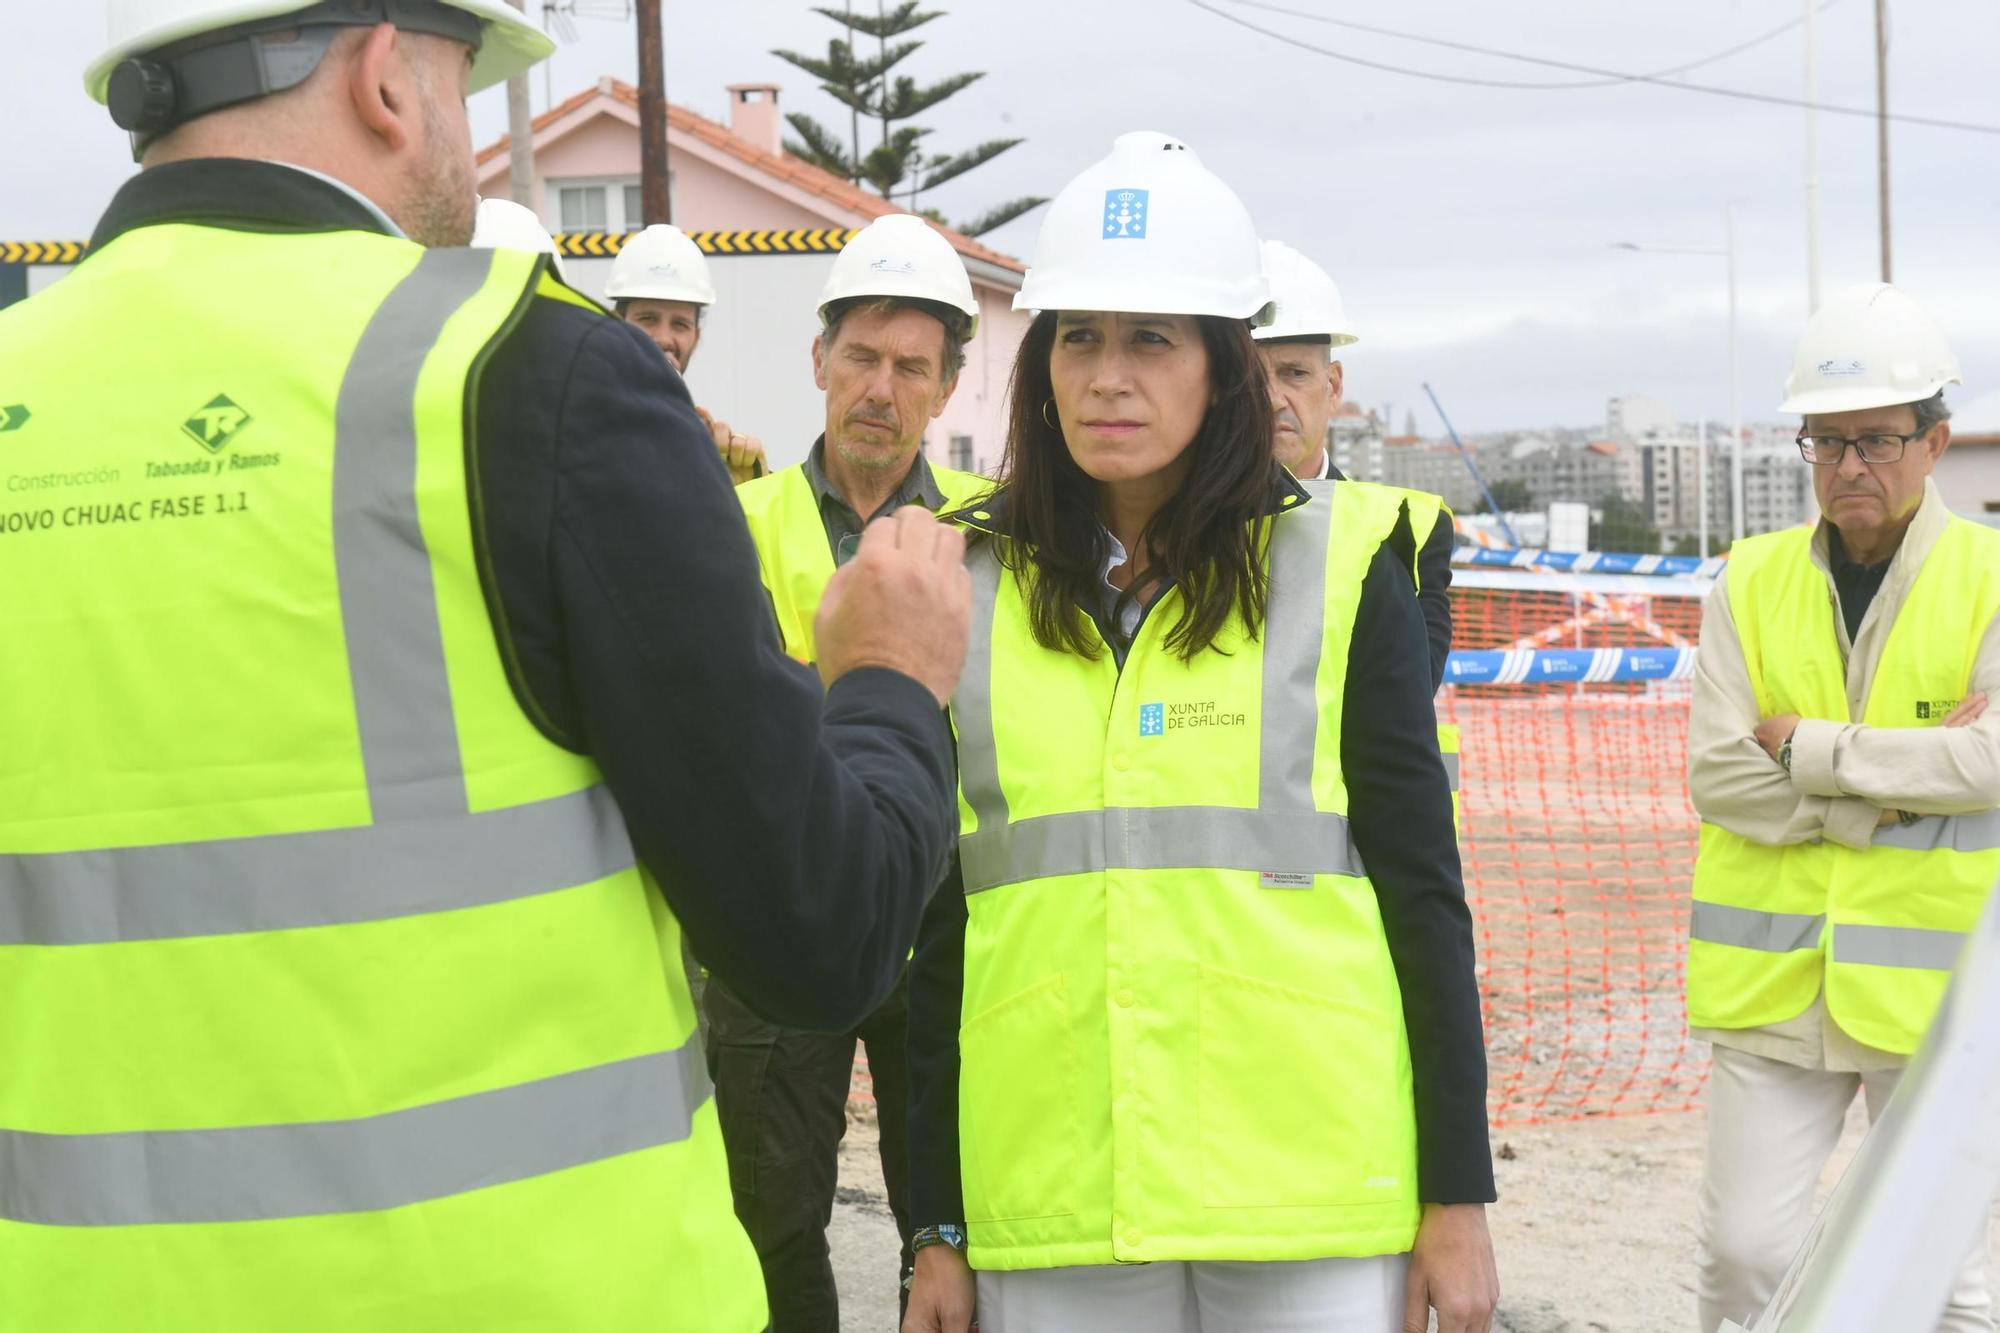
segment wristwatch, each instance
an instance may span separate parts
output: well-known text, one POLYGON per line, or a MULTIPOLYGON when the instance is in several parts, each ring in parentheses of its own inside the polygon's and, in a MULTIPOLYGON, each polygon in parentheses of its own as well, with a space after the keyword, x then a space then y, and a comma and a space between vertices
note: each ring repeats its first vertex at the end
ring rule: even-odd
POLYGON ((944 1244, 961 1253, 966 1252, 967 1238, 964 1227, 956 1225, 937 1225, 917 1228, 912 1234, 912 1253, 933 1245, 944 1244))
POLYGON ((1792 738, 1788 736, 1781 745, 1777 757, 1783 769, 1789 774, 1792 770, 1793 748, 1792 738))

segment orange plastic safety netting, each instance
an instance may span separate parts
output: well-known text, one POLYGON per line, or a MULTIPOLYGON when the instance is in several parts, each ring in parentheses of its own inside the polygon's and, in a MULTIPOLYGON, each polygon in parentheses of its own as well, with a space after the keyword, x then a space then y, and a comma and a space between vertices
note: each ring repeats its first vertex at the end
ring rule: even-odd
MULTIPOLYGON (((1685 678, 1625 683, 1447 685, 1438 698, 1440 720, 1461 727, 1464 871, 1476 932, 1489 1065, 1491 1119, 1496 1126, 1690 1109, 1698 1105, 1707 1070, 1705 1052, 1687 1041, 1683 984, 1685 924, 1698 827, 1685 782, 1689 688, 1685 678)), ((1455 650, 1692 647, 1699 626, 1700 599, 1690 595, 1605 595, 1571 587, 1454 587, 1455 650)))

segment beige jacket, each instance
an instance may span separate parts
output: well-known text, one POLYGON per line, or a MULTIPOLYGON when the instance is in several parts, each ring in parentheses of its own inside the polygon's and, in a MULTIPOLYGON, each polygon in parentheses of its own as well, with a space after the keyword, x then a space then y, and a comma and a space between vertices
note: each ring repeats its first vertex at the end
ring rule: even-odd
MULTIPOLYGON (((2000 619, 1985 629, 1969 686, 1990 696, 1989 710, 1978 722, 1963 728, 1885 729, 1834 719, 1803 719, 1794 734, 1790 774, 1765 752, 1752 735, 1761 719, 1728 600, 1726 572, 1706 601, 1699 644, 1689 732, 1690 792, 1701 818, 1757 842, 1778 845, 1825 839, 1859 850, 1869 846, 1885 809, 1938 816, 1971 813, 2000 806, 2000 619)), ((1830 571, 1826 522, 1821 521, 1811 543, 1812 560, 1825 576, 1841 653, 1846 663, 1849 716, 1862 716, 1882 648, 1922 565, 1951 517, 1934 484, 1927 481, 1924 498, 1854 639, 1850 644, 1830 571)), ((1725 1031, 1695 1028, 1693 1036, 1809 1069, 1864 1070, 1899 1066, 1906 1058, 1864 1046, 1830 1022, 1822 1001, 1797 1018, 1763 1028, 1725 1031)))

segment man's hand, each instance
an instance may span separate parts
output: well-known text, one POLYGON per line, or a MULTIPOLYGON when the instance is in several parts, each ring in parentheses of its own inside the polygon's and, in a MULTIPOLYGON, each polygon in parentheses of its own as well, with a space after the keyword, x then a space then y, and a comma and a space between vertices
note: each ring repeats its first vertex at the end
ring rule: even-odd
POLYGON ((814 623, 820 676, 829 686, 847 672, 864 667, 884 667, 909 675, 929 689, 943 707, 948 701, 962 672, 968 645, 971 604, 970 578, 964 566, 964 538, 959 529, 942 524, 920 505, 910 505, 869 525, 853 559, 838 569, 824 592, 814 623))
POLYGON ((719 454, 730 472, 732 483, 739 486, 766 473, 768 469, 765 448, 757 438, 735 432, 727 422, 717 420, 704 409, 697 407, 696 412, 710 432, 719 454))
POLYGON ((1438 1312, 1438 1333, 1490 1333, 1500 1288, 1482 1204, 1426 1204, 1410 1259, 1402 1327, 1405 1333, 1426 1333, 1432 1308, 1438 1312))
POLYGON ((908 1305, 901 1327, 902 1333, 977 1333, 975 1315, 975 1281, 965 1256, 949 1245, 933 1244, 918 1251, 908 1305))
MULTIPOLYGON (((1940 725, 1946 728, 1955 728, 1968 726, 1977 721, 1987 709, 1987 696, 1982 692, 1974 692, 1958 704, 1944 719, 1940 725)), ((1884 827, 1902 822, 1900 812, 1893 808, 1883 810, 1878 820, 1878 827, 1884 827)))
POLYGON ((1778 760, 1784 742, 1790 739, 1801 720, 1799 714, 1784 714, 1765 719, 1757 725, 1753 734, 1760 745, 1774 761, 1778 760))
POLYGON ((1948 728, 1967 726, 1978 720, 1987 708, 1987 696, 1982 692, 1974 692, 1958 704, 1947 716, 1941 725, 1948 728))

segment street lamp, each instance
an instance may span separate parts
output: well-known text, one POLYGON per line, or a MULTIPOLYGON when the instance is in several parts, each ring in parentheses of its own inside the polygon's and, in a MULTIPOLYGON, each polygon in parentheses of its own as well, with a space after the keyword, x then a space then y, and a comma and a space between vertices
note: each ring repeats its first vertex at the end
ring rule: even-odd
MULTIPOLYGON (((1732 541, 1744 537, 1743 442, 1740 424, 1737 315, 1737 254, 1732 206, 1724 206, 1724 244, 1720 246, 1663 245, 1631 242, 1615 242, 1612 248, 1648 253, 1719 256, 1724 257, 1727 277, 1729 390, 1731 442, 1732 541)), ((1704 465, 1701 470, 1704 513, 1707 500, 1704 465)), ((1705 464, 1706 451, 1704 447, 1700 461, 1705 464)))

